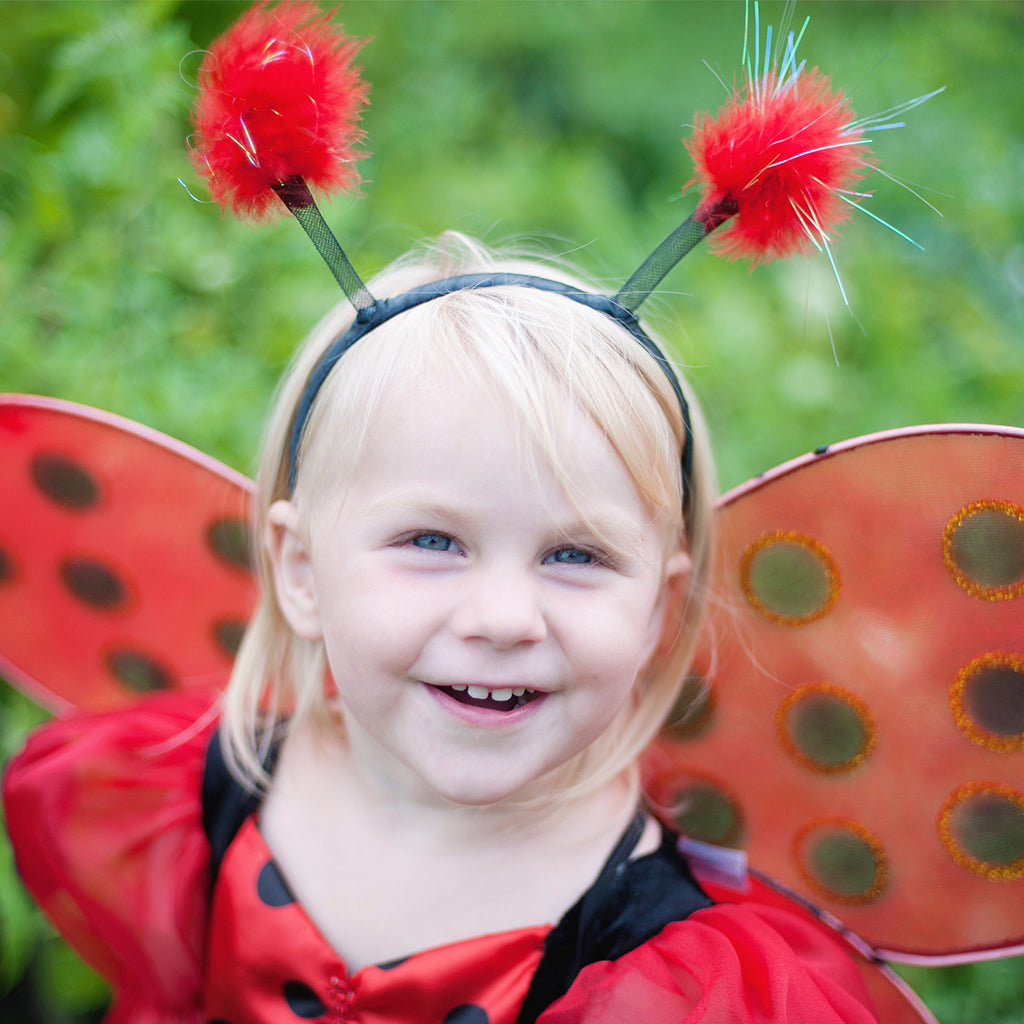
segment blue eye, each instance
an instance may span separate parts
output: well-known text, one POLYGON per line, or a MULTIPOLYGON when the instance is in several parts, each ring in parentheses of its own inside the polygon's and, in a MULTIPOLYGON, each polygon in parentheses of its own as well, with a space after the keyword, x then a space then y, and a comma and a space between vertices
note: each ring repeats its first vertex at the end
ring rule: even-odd
POLYGON ((443 534, 437 533, 421 533, 411 538, 410 543, 415 546, 426 550, 437 551, 448 551, 453 548, 454 544, 451 538, 443 534))
POLYGON ((549 564, 564 564, 568 565, 589 564, 596 561, 595 557, 589 552, 578 548, 568 547, 556 551, 545 558, 545 562, 549 564))

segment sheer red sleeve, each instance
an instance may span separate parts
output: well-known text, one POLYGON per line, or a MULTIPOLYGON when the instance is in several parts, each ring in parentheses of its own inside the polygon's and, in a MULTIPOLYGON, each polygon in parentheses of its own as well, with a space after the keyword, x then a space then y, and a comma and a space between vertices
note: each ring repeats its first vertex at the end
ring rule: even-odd
POLYGON ((538 1024, 789 1024, 877 1024, 858 969, 839 941, 783 909, 753 904, 736 905, 722 904, 698 911, 684 921, 668 925, 658 936, 617 960, 598 962, 584 968, 567 994, 540 1016, 538 1024))
POLYGON ((116 1001, 104 1024, 188 1024, 199 1019, 208 892, 209 847, 202 829, 200 791, 205 750, 217 722, 211 696, 192 693, 154 697, 124 710, 54 721, 38 731, 10 764, 4 780, 5 811, 18 867, 27 888, 72 947, 112 983, 116 1001))

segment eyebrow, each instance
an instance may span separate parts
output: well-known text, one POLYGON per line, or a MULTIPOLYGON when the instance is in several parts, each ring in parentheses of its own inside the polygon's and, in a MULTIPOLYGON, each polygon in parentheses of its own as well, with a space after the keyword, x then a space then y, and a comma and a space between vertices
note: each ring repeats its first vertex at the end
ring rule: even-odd
POLYGON ((469 514, 452 505, 448 505, 428 498, 418 496, 413 492, 393 492, 369 504, 365 509, 367 517, 375 518, 387 513, 433 517, 460 522, 469 518, 469 514))

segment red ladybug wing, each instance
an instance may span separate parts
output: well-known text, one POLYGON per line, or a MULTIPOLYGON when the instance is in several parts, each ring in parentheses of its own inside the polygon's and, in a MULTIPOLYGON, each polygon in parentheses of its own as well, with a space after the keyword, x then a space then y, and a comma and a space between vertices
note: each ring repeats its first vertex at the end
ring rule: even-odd
POLYGON ((791 463, 725 497, 719 512, 723 555, 708 643, 701 661, 711 692, 693 717, 665 733, 648 754, 647 781, 651 793, 695 839, 746 848, 751 863, 833 914, 888 959, 971 959, 989 950, 1024 951, 1024 431, 1010 428, 946 426, 873 435, 791 463))
POLYGON ((251 484, 241 476, 191 448, 130 421, 68 402, 29 396, 0 396, 0 674, 54 711, 109 708, 156 689, 223 686, 255 597, 247 528, 251 484))

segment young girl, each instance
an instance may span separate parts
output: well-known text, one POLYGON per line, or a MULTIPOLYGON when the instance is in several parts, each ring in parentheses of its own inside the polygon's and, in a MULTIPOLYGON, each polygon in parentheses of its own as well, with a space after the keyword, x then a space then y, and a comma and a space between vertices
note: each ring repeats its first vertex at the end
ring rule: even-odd
MULTIPOLYGON (((56 722, 39 731, 9 769, 5 791, 9 824, 26 884, 66 936, 114 984, 116 1024, 282 1024, 302 1019, 387 1024, 593 1024, 772 1021, 865 1024, 873 1020, 856 968, 837 944, 787 912, 758 905, 714 905, 640 798, 636 760, 663 720, 686 674, 704 599, 713 479, 700 417, 650 351, 646 335, 614 318, 607 303, 533 278, 497 287, 458 287, 393 316, 361 337, 316 387, 307 383, 352 314, 342 305, 314 331, 280 389, 260 466, 257 523, 263 591, 223 702, 195 691, 162 695, 124 711, 56 722)), ((498 260, 477 245, 450 235, 434 252, 405 259, 373 283, 374 295, 396 296, 458 273, 552 273, 533 264, 498 260)))

